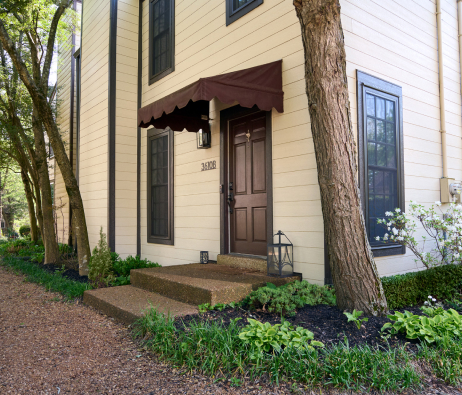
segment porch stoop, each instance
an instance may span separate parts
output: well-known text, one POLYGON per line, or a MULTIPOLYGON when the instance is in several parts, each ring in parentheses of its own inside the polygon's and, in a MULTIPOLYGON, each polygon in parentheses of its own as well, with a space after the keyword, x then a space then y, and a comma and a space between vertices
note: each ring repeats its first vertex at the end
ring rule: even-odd
POLYGON ((219 254, 217 257, 217 264, 246 269, 252 269, 263 273, 267 273, 267 263, 266 259, 259 258, 252 256, 241 255, 227 254, 219 254))
POLYGON ((152 306, 164 313, 169 313, 174 316, 180 316, 198 313, 197 305, 205 303, 211 304, 236 302, 241 300, 253 290, 263 286, 268 282, 279 286, 300 279, 296 276, 285 278, 270 277, 254 269, 249 269, 213 264, 189 264, 183 265, 131 270, 131 285, 86 291, 84 295, 84 303, 96 308, 106 314, 129 324, 141 317, 142 311, 152 306))

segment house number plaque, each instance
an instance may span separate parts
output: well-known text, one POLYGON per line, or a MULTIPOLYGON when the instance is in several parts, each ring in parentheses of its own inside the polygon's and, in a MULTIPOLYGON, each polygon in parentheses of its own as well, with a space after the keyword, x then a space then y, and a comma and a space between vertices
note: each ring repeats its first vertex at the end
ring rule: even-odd
POLYGON ((201 171, 211 170, 216 169, 216 161, 214 160, 215 161, 210 161, 201 163, 201 171))

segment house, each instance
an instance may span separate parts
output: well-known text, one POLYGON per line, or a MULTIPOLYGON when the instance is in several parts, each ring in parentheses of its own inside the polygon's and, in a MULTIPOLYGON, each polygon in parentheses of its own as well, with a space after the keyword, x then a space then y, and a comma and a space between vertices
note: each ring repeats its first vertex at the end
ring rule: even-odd
MULTIPOLYGON (((86 0, 73 4, 82 14, 81 40, 77 35, 62 45, 58 82, 61 107, 58 120, 78 177, 92 247, 98 242, 100 226, 107 233, 110 247, 123 256, 138 254, 165 266, 198 262, 200 251, 209 251, 210 260, 232 258, 239 255, 265 257, 267 244, 279 229, 294 243, 294 270, 310 281, 323 284, 329 276, 319 189, 304 79, 304 55, 300 26, 291 0, 86 0)), ((441 0, 441 33, 438 37, 436 0, 365 0, 340 0, 347 59, 347 71, 352 121, 358 149, 359 181, 368 234, 381 276, 418 270, 412 254, 399 246, 376 243, 375 237, 385 231, 375 223, 388 209, 405 208, 411 199, 428 205, 439 200, 448 201, 448 184, 462 179, 461 87, 458 1, 441 0)), ((66 202, 64 185, 56 167, 55 198, 66 202)), ((62 214, 70 221, 67 207, 62 214)))

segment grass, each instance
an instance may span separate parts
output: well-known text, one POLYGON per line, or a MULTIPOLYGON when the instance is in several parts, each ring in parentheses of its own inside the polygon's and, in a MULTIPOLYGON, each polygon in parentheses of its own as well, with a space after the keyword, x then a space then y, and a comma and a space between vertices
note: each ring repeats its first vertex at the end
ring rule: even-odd
POLYGON ((347 343, 318 350, 298 350, 286 348, 280 353, 262 353, 254 346, 244 344, 238 337, 240 329, 234 320, 227 327, 219 322, 205 322, 193 321, 186 325, 178 327, 177 323, 151 309, 134 325, 134 336, 143 338, 144 347, 156 353, 163 360, 188 371, 197 371, 216 378, 249 378, 253 380, 266 376, 273 383, 277 384, 282 381, 296 381, 312 387, 334 387, 339 389, 393 391, 400 392, 406 389, 419 389, 423 379, 413 366, 412 357, 403 346, 392 349, 374 349, 368 346, 356 347, 349 347, 347 343))
POLYGON ((27 281, 40 284, 45 287, 47 291, 59 292, 68 299, 81 298, 85 290, 91 289, 91 285, 68 279, 57 273, 52 273, 34 263, 22 260, 12 256, 3 256, 0 260, 0 265, 10 269, 14 272, 26 275, 27 281))

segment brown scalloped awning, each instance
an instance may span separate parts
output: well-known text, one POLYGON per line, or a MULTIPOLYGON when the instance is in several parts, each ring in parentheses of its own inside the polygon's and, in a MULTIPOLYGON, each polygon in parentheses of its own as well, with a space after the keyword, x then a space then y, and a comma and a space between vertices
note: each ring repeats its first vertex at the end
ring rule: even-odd
POLYGON ((195 82, 173 93, 138 110, 138 125, 143 128, 151 126, 161 129, 168 127, 175 131, 181 131, 185 129, 191 132, 196 132, 200 129, 208 130, 209 124, 209 101, 216 97, 225 104, 231 104, 237 101, 243 107, 251 108, 256 105, 261 110, 268 111, 274 108, 279 112, 283 112, 282 67, 282 60, 251 68, 206 78, 202 78, 195 82))

